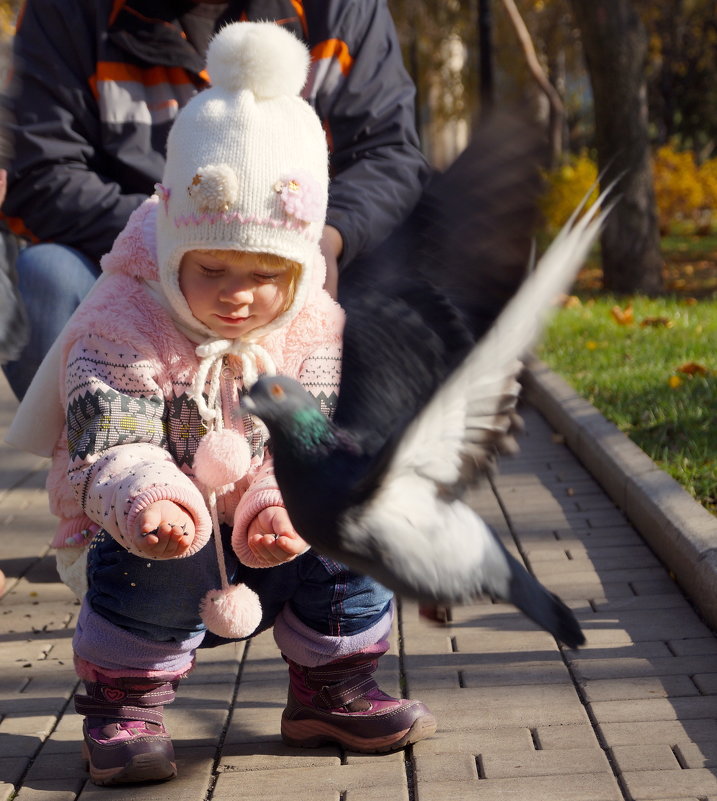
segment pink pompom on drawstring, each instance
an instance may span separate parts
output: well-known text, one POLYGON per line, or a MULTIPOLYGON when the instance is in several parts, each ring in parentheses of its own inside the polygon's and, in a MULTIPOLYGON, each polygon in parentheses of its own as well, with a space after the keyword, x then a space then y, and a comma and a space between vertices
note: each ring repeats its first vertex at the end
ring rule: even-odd
POLYGON ((262 618, 262 611, 260 602, 256 593, 244 584, 240 584, 221 590, 211 590, 205 595, 200 604, 200 614, 204 623, 208 629, 216 635, 230 639, 249 637, 258 627, 262 618))
POLYGON ((251 460, 251 453, 246 438, 240 433, 230 429, 220 431, 210 431, 201 440, 196 451, 193 464, 196 477, 204 486, 215 488, 225 486, 236 482, 245 476, 249 468, 251 460))

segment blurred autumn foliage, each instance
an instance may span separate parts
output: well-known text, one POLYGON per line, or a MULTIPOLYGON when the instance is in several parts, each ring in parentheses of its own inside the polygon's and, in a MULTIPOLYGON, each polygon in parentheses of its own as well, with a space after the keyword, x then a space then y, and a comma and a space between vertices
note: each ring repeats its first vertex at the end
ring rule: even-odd
POLYGON ((678 151, 671 145, 664 145, 656 150, 654 158, 654 178, 661 232, 666 235, 677 224, 683 222, 692 223, 695 233, 705 234, 710 232, 717 203, 717 158, 709 159, 698 165, 693 151, 678 151))
POLYGON ((18 11, 21 5, 21 0, 0 0, 0 85, 4 85, 9 63, 10 52, 18 11))
MULTIPOLYGON (((665 235, 677 231, 705 235, 711 233, 717 222, 717 158, 708 159, 699 164, 693 151, 679 151, 672 143, 655 149, 652 160, 655 192, 661 233, 665 235)), ((578 154, 567 154, 556 168, 544 172, 546 188, 541 207, 547 226, 553 233, 565 223, 573 209, 590 193, 587 206, 596 199, 597 166, 589 152, 584 149, 578 154)))
POLYGON ((544 170, 545 190, 541 202, 541 210, 547 226, 551 232, 557 231, 567 220, 584 198, 588 198, 586 205, 587 209, 596 200, 598 193, 596 185, 598 174, 596 163, 585 149, 576 155, 568 154, 560 165, 550 170, 544 170))
POLYGON ((20 0, 0 0, 0 40, 6 41, 10 39, 14 31, 17 14, 20 4, 20 0))

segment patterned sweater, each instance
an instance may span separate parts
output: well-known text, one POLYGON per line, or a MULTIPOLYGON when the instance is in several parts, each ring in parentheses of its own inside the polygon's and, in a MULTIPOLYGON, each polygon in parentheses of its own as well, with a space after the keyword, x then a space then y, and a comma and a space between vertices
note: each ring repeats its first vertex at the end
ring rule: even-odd
MULTIPOLYGON (((197 534, 187 556, 199 550, 210 538, 212 526, 206 502, 206 488, 196 479, 193 468, 194 456, 205 430, 194 401, 188 397, 199 362, 194 343, 181 333, 145 281, 157 281, 154 247, 154 221, 158 199, 153 197, 137 209, 102 264, 104 277, 79 310, 64 333, 61 381, 63 396, 67 398, 67 425, 54 453, 48 484, 52 512, 62 518, 52 545, 58 548, 76 546, 92 521, 132 552, 129 532, 138 513, 156 500, 169 499, 183 506, 193 516, 197 534)), ((343 312, 323 289, 323 262, 315 271, 306 304, 286 326, 267 335, 261 343, 275 361, 278 372, 298 379, 329 414, 335 404, 340 376, 340 354, 343 312)), ((248 473, 217 499, 220 522, 234 526, 234 541, 246 542, 246 529, 257 513, 267 506, 283 505, 267 451, 268 433, 262 424, 238 408, 243 388, 240 361, 227 357, 222 371, 221 392, 224 428, 241 432, 246 437, 252 456, 248 473)), ((242 561, 253 566, 248 547, 234 546, 242 561)))

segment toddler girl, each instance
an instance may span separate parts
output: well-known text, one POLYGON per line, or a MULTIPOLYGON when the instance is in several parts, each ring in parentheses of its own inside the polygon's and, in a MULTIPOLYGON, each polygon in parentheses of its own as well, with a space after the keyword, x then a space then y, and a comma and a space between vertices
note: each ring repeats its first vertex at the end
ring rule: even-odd
POLYGON ((53 505, 64 518, 56 544, 76 549, 89 537, 87 585, 73 642, 76 668, 86 690, 75 698, 76 709, 84 716, 84 747, 92 780, 100 784, 166 779, 177 774, 171 741, 163 725, 162 706, 171 702, 199 647, 248 637, 270 627, 290 669, 288 701, 282 717, 282 736, 289 745, 309 747, 333 741, 348 749, 369 752, 397 749, 435 731, 435 720, 423 703, 386 696, 372 678, 391 626, 392 596, 385 588, 310 550, 288 519, 273 474, 266 428, 239 408, 241 397, 261 373, 282 373, 299 379, 328 415, 335 401, 339 382, 342 311, 322 288, 325 267, 319 248, 328 194, 327 142, 316 113, 298 96, 308 69, 308 51, 292 34, 271 23, 236 23, 221 30, 210 45, 206 64, 214 85, 197 95, 179 114, 169 136, 165 174, 155 196, 138 208, 102 263, 104 277, 67 327, 63 338, 62 384, 67 403, 66 444, 56 450, 52 475, 53 505))

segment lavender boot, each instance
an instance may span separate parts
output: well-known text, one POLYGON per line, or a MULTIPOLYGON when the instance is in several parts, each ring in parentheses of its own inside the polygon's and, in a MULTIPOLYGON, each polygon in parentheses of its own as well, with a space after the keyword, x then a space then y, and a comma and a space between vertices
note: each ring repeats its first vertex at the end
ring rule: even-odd
POLYGON ((420 701, 393 698, 382 691, 373 677, 378 661, 376 654, 357 654, 320 667, 309 668, 298 664, 284 657, 289 664, 290 680, 287 705, 282 715, 281 728, 282 738, 287 745, 298 747, 313 747, 328 743, 337 743, 348 750, 370 753, 396 750, 432 735, 436 729, 436 720, 427 707, 420 701))
POLYGON ((83 755, 87 761, 91 780, 98 785, 103 785, 168 780, 177 774, 173 744, 163 724, 162 706, 174 700, 178 680, 162 681, 140 678, 113 678, 99 677, 99 681, 85 682, 86 695, 75 694, 75 707, 77 712, 86 716, 83 727, 83 755))

